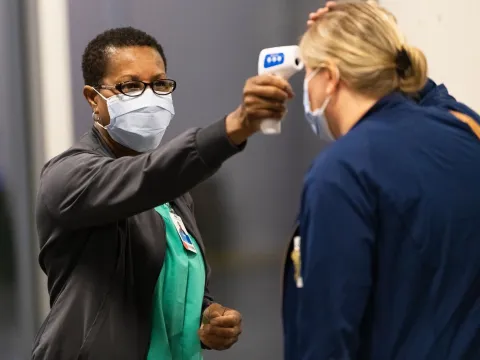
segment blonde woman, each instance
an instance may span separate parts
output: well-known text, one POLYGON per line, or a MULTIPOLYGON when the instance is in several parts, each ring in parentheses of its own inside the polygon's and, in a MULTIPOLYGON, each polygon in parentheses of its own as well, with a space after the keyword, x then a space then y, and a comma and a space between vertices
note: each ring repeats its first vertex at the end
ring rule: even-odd
POLYGON ((376 4, 361 2, 346 2, 329 5, 311 16, 309 27, 299 44, 306 67, 304 97, 306 118, 313 131, 330 144, 315 160, 305 179, 299 218, 299 228, 291 247, 291 260, 286 263, 284 304, 285 357, 289 360, 338 360, 357 359, 380 360, 467 360, 480 358, 480 149, 478 115, 466 106, 455 101, 443 86, 437 86, 427 78, 427 62, 423 53, 406 42, 391 15, 376 4))

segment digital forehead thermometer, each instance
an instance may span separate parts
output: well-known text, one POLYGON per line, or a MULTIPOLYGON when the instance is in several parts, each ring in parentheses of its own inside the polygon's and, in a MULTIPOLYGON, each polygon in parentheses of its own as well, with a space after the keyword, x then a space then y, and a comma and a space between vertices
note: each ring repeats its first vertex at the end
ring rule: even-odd
MULTIPOLYGON (((258 75, 269 73, 279 76, 287 80, 296 73, 302 70, 304 66, 299 55, 299 47, 296 45, 287 46, 275 47, 263 49, 260 53, 258 63, 258 75)), ((281 122, 273 119, 266 119, 261 122, 260 127, 261 131, 265 134, 279 134, 281 131, 281 122)))

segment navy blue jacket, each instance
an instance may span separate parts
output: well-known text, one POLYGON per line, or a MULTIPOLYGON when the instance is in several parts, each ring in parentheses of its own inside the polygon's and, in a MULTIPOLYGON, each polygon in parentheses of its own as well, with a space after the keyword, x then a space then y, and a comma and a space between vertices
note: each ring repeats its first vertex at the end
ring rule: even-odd
POLYGON ((429 82, 417 104, 398 93, 391 94, 380 100, 350 132, 334 143, 317 157, 305 179, 299 221, 300 226, 303 288, 296 289, 291 262, 287 262, 284 281, 284 314, 285 359, 290 360, 480 360, 480 142, 468 126, 445 110, 458 110, 480 121, 476 113, 450 96, 445 87, 429 82))

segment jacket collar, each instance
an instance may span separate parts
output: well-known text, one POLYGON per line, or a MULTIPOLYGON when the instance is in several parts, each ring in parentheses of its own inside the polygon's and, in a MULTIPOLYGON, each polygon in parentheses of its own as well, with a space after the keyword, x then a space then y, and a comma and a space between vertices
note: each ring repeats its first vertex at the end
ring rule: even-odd
POLYGON ((384 109, 389 108, 398 104, 403 103, 410 101, 406 96, 401 93, 397 92, 393 92, 385 96, 379 100, 377 102, 374 106, 372 106, 368 112, 364 115, 362 119, 367 117, 371 115, 372 114, 384 109))
POLYGON ((98 146, 98 148, 102 150, 102 154, 103 153, 108 156, 114 158, 116 158, 115 154, 113 153, 105 141, 97 128, 93 125, 88 134, 89 139, 98 146))
POLYGON ((371 116, 378 112, 386 109, 391 108, 399 104, 411 102, 412 100, 408 98, 403 94, 399 92, 394 92, 385 96, 376 102, 364 115, 352 128, 353 129, 360 123, 371 116))

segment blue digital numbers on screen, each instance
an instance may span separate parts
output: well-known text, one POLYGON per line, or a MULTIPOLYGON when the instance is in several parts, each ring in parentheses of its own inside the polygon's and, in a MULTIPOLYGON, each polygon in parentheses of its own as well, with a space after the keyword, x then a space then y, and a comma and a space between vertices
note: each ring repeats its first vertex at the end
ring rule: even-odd
POLYGON ((264 64, 264 68, 268 68, 280 65, 284 63, 285 57, 283 53, 278 53, 274 54, 267 54, 265 57, 264 64))

